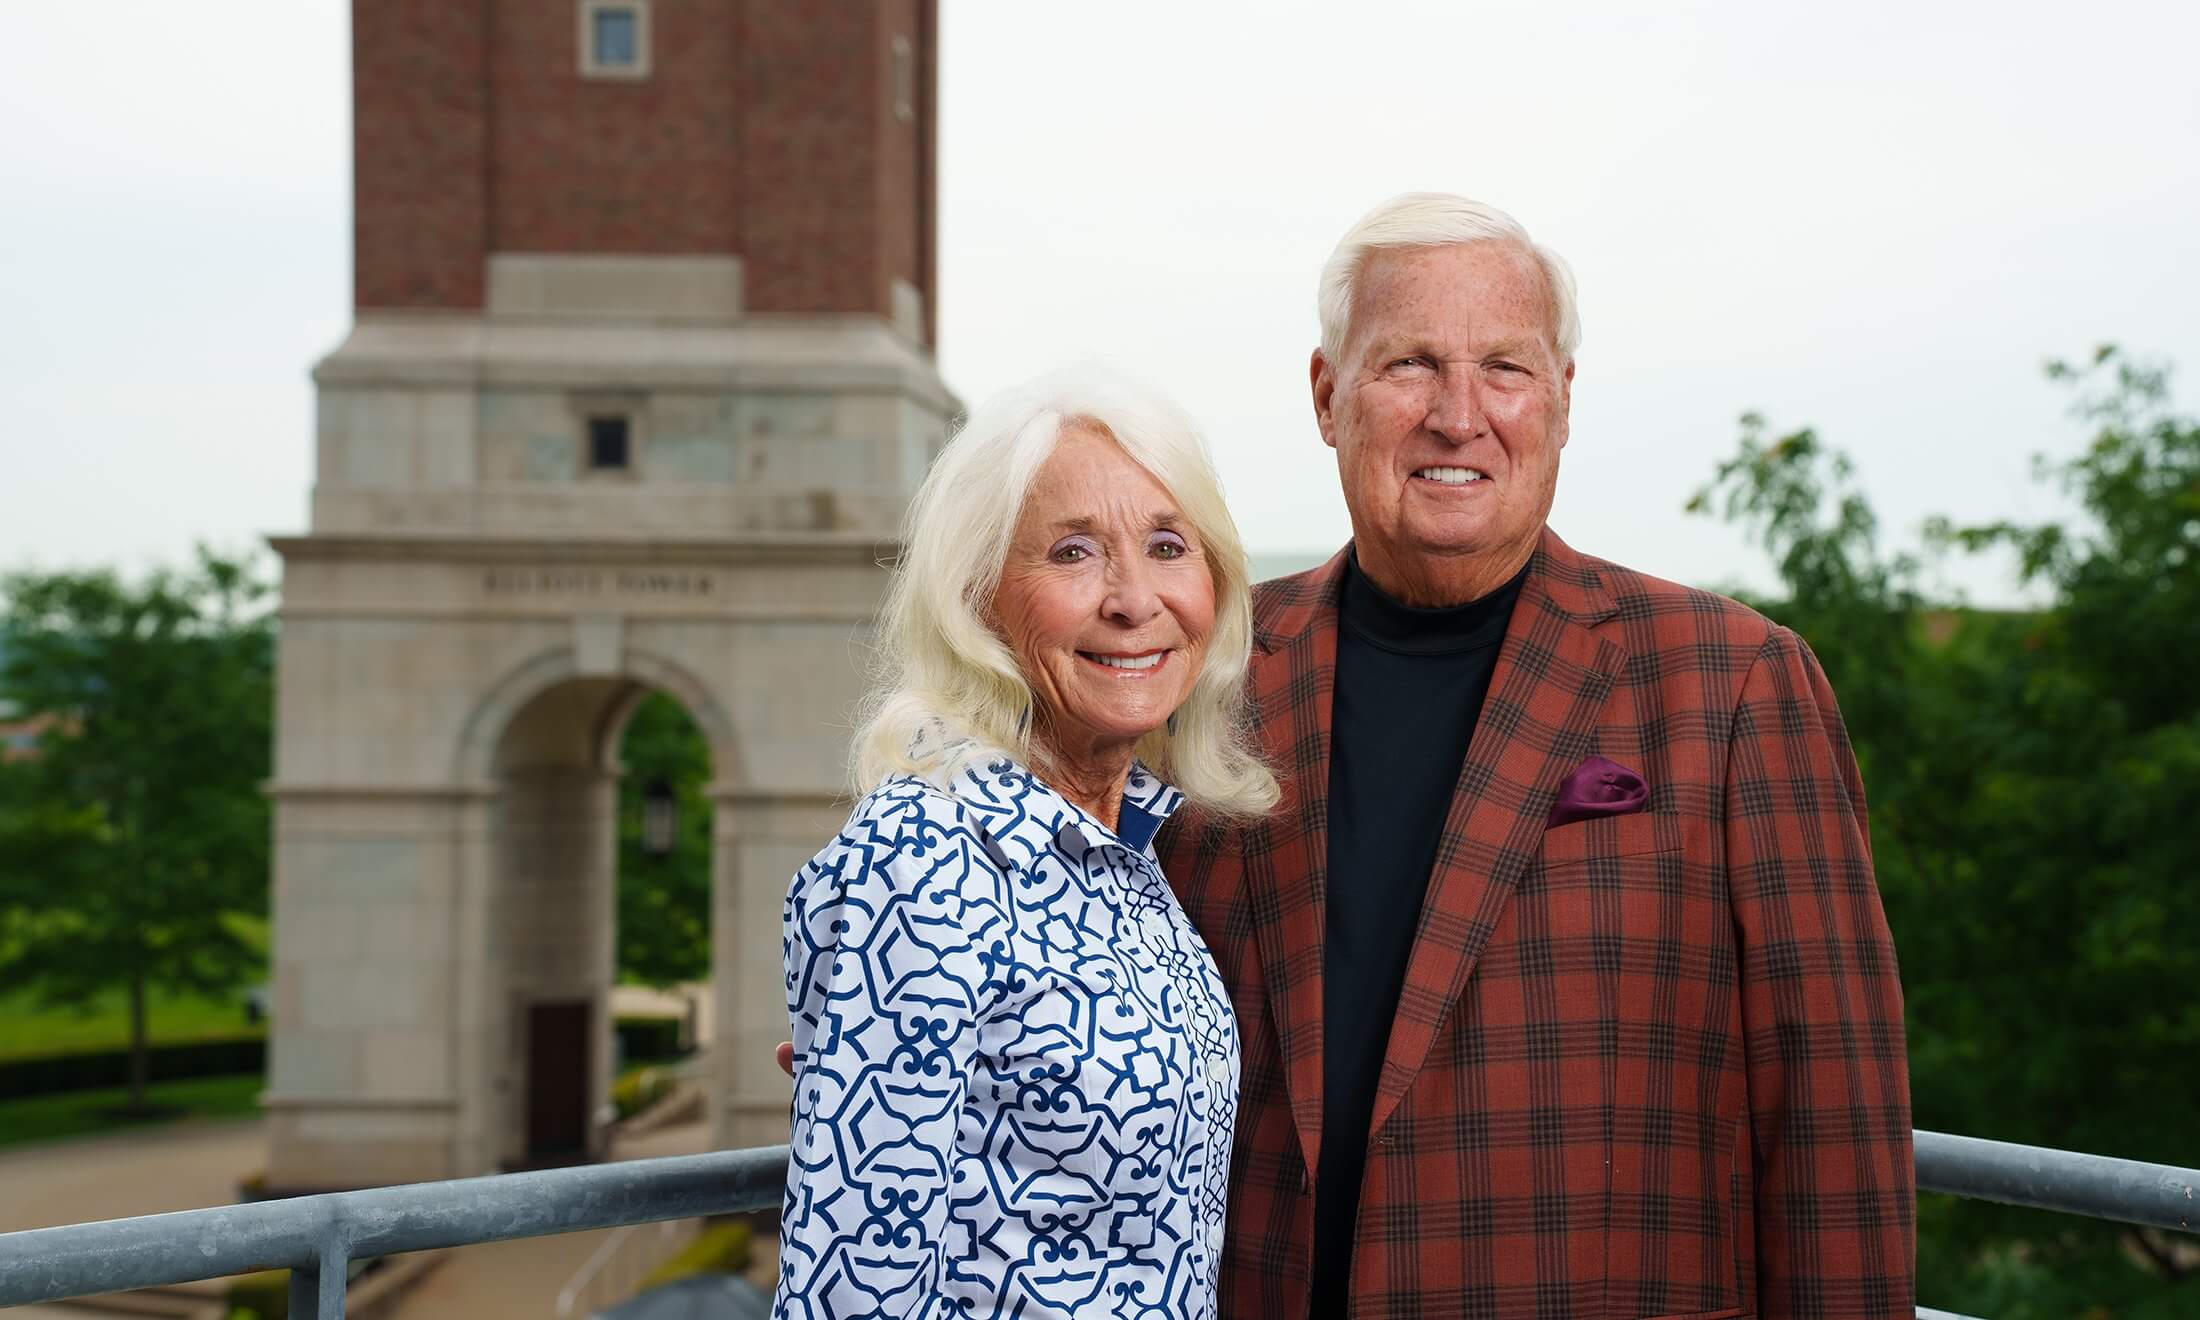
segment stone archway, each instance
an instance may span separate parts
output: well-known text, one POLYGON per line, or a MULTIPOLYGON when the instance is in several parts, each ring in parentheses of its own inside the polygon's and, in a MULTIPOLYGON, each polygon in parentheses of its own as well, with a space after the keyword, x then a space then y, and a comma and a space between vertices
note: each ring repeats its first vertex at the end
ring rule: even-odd
POLYGON ((847 715, 859 692, 861 648, 884 578, 875 540, 810 537, 805 545, 432 544, 315 537, 277 543, 286 560, 277 763, 274 1003, 269 1095, 271 1186, 291 1191, 478 1174, 544 1157, 527 1142, 533 1071, 552 1066, 533 1045, 551 1031, 582 1043, 560 1066, 589 1080, 578 1104, 585 1130, 570 1156, 599 1151, 610 1024, 603 1000, 611 978, 612 810, 619 732, 644 693, 662 691, 688 710, 711 747, 712 783, 713 1133, 721 1146, 784 1141, 788 1090, 770 1055, 786 1031, 778 926, 787 878, 840 823, 847 715))

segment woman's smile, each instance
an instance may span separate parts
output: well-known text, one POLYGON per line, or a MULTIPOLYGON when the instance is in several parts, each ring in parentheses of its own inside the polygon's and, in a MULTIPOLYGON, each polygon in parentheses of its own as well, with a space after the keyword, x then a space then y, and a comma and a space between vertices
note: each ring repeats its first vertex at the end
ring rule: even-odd
POLYGON ((1105 652, 1079 651, 1078 656, 1099 667, 1110 670, 1115 675, 1127 679, 1143 679, 1152 677, 1174 652, 1170 649, 1158 649, 1142 652, 1105 652))

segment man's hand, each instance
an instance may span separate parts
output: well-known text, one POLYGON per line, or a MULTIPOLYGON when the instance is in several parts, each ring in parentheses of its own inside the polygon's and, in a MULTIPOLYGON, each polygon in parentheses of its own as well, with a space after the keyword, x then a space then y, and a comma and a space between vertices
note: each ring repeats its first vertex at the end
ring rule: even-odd
POLYGON ((779 1067, 792 1078, 793 1072, 793 1060, 794 1050, 791 1042, 782 1042, 776 1047, 775 1056, 779 1067))

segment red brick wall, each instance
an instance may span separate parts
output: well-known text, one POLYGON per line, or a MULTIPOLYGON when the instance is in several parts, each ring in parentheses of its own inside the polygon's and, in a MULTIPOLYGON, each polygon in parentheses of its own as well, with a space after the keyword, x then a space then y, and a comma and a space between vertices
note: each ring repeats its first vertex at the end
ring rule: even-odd
POLYGON ((903 121, 896 114, 892 41, 896 35, 907 38, 914 48, 912 57, 919 72, 913 87, 915 104, 922 105, 922 70, 929 62, 929 53, 919 44, 924 35, 919 29, 919 6, 915 0, 886 0, 878 37, 882 89, 875 122, 880 139, 878 216, 882 277, 898 277, 924 289, 919 227, 915 221, 923 191, 920 175, 924 134, 920 132, 921 117, 903 121))
POLYGON ((939 60, 937 0, 916 0, 918 105, 916 131, 917 137, 918 201, 910 222, 916 233, 919 277, 916 282, 926 298, 925 343, 937 345, 937 268, 938 82, 939 60))
POLYGON ((500 252, 707 254, 736 252, 740 220, 738 5, 727 0, 655 0, 651 7, 650 77, 634 81, 580 77, 576 0, 493 0, 489 66, 489 251, 500 252))
POLYGON ((891 280, 906 279, 932 299, 936 0, 653 0, 650 77, 639 82, 579 77, 576 0, 354 0, 357 301, 363 307, 480 307, 488 252, 738 254, 744 257, 748 304, 756 312, 891 312, 891 280), (895 116, 893 40, 898 34, 914 45, 916 117, 908 123, 895 116))
POLYGON ((355 302, 358 307, 478 308, 483 301, 487 98, 483 77, 487 23, 486 0, 353 0, 355 302))
POLYGON ((752 200, 742 233, 748 303, 754 311, 886 311, 878 268, 876 133, 877 108, 884 96, 876 4, 801 4, 778 0, 748 0, 745 55, 751 81, 742 134, 752 200))

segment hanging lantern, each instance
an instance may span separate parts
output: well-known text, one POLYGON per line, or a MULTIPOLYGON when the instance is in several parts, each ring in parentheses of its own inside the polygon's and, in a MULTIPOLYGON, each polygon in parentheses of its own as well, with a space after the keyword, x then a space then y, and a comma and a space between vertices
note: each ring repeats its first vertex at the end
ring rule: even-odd
POLYGON ((678 807, 677 796, 668 781, 658 778, 650 781, 643 791, 641 840, 644 853, 653 858, 667 858, 674 852, 678 833, 678 807))

